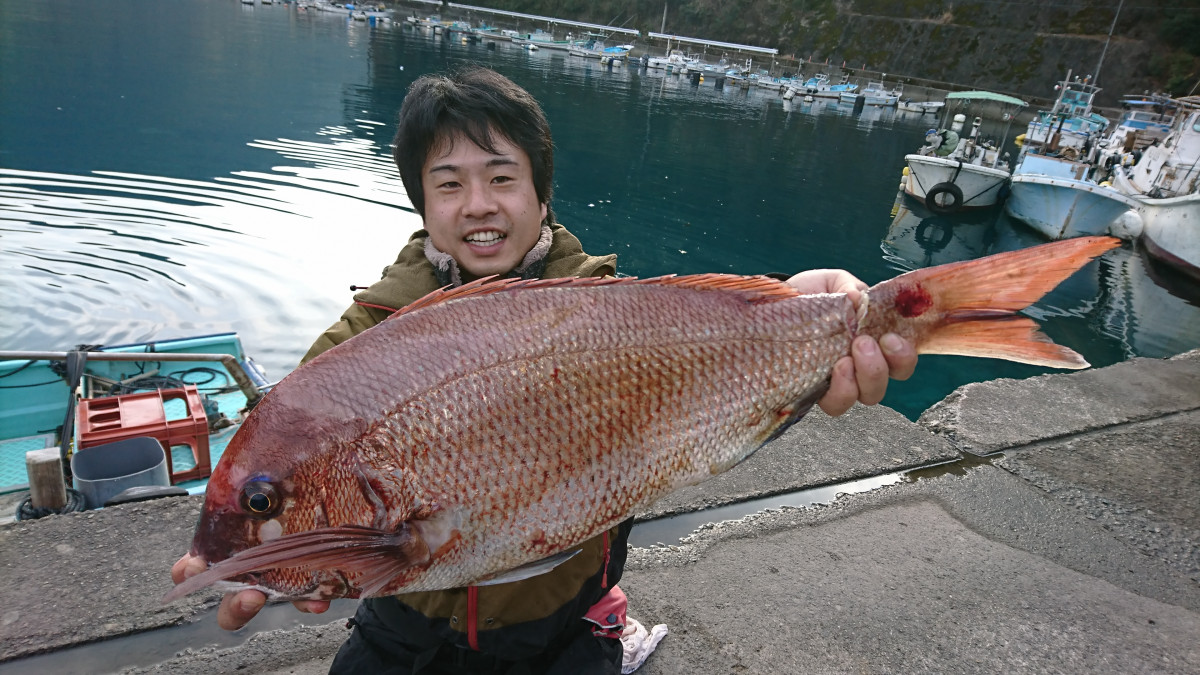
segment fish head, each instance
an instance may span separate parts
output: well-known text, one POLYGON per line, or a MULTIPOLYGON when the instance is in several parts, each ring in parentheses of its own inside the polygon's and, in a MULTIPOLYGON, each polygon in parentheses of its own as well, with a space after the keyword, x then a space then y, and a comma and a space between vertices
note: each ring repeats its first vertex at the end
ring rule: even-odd
POLYGON ((323 571, 301 566, 291 566, 285 554, 277 554, 273 560, 259 560, 257 564, 235 562, 230 559, 289 535, 317 530, 330 525, 330 520, 356 509, 369 520, 374 511, 366 503, 357 503, 335 487, 340 481, 330 477, 332 456, 324 446, 334 434, 319 432, 304 421, 310 417, 299 414, 278 415, 266 398, 237 431, 210 477, 190 552, 214 566, 226 560, 225 571, 215 585, 225 590, 258 589, 274 598, 329 598, 352 594, 343 576, 334 571, 323 571))

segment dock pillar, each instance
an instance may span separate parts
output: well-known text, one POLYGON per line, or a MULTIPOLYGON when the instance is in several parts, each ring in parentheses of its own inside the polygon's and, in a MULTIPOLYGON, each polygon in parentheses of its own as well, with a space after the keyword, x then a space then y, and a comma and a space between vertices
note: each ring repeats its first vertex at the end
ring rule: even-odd
POLYGON ((59 447, 50 447, 26 452, 26 464, 30 490, 30 505, 36 509, 59 510, 66 506, 67 498, 62 462, 59 447))

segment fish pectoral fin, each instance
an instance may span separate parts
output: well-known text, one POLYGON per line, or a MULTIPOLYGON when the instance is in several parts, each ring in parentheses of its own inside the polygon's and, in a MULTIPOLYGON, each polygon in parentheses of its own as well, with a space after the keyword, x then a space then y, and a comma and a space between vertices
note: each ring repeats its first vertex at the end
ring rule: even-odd
POLYGON ((488 586, 519 581, 543 574, 548 572, 580 553, 582 549, 566 551, 502 572, 482 580, 477 581, 472 585, 481 586, 488 586))
POLYGON ((286 568, 296 568, 304 570, 339 570, 344 573, 361 575, 362 597, 366 597, 406 570, 428 563, 431 554, 419 536, 405 523, 398 531, 389 532, 363 526, 347 525, 289 534, 239 552, 175 586, 164 598, 163 602, 170 602, 220 581, 251 573, 286 568))

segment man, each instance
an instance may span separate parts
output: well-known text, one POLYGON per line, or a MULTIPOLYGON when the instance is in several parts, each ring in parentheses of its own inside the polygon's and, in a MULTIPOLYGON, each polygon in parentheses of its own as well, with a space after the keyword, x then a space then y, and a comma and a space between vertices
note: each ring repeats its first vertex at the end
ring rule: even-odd
MULTIPOLYGON (((614 275, 615 257, 586 255, 577 239, 555 221, 552 211, 553 147, 548 124, 539 105, 525 90, 493 71, 475 67, 449 76, 423 76, 412 85, 400 111, 394 156, 405 187, 426 228, 414 235, 380 281, 356 296, 355 303, 307 352, 305 361, 382 321, 392 312, 441 287, 461 284, 486 276, 541 278, 614 275)), ((582 544, 582 552, 549 572, 520 582, 363 600, 353 622, 356 628, 334 661, 331 672, 413 673, 474 672, 620 673, 622 652, 618 617, 624 617, 624 596, 616 585, 623 569, 630 520, 582 544)), ((853 343, 852 354, 836 364, 829 391, 819 403, 828 414, 841 415, 857 401, 873 405, 883 398, 889 374, 900 379, 910 376, 917 359, 911 346, 893 334, 879 341, 863 336, 853 343)), ((846 292, 857 302, 865 284, 843 271, 821 270, 798 274, 787 282, 805 292, 846 292)), ((266 597, 256 591, 244 591, 224 597, 217 617, 222 628, 241 628, 262 608, 266 597)), ((171 570, 176 583, 205 569, 205 561, 185 555, 171 570)), ((297 601, 300 611, 323 612, 328 602, 297 601)))

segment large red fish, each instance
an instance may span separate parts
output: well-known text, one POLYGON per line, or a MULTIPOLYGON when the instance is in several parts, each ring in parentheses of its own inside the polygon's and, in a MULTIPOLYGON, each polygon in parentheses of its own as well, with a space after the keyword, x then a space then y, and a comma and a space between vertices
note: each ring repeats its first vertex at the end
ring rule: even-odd
POLYGON ((841 294, 803 295, 770 278, 709 275, 647 279, 586 279, 493 282, 434 293, 293 372, 271 391, 242 425, 212 475, 191 552, 215 564, 172 589, 168 601, 220 581, 225 588, 257 588, 276 598, 364 597, 510 580, 548 569, 582 543, 672 491, 730 469, 797 420, 825 393, 834 363, 848 352, 855 335, 895 332, 915 343, 918 352, 993 357, 1068 369, 1088 366, 1081 356, 1044 338, 1031 319, 1015 315, 1093 258, 1119 244, 1114 238, 1089 237, 1062 241, 976 260, 910 272, 872 287, 859 311, 841 294))

